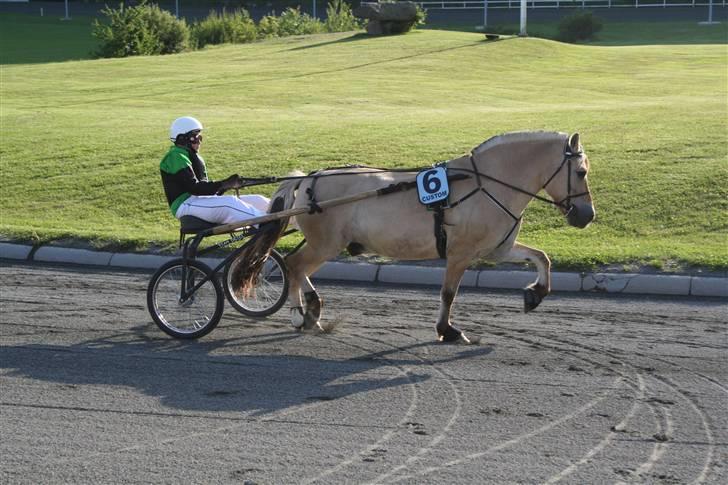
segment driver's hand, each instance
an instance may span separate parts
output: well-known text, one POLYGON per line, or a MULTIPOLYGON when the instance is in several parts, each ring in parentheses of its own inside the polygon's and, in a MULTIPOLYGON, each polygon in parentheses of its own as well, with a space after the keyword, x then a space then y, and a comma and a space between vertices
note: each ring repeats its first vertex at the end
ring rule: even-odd
POLYGON ((223 180, 221 188, 224 190, 235 189, 239 188, 244 184, 241 178, 238 174, 234 174, 229 177, 223 180))

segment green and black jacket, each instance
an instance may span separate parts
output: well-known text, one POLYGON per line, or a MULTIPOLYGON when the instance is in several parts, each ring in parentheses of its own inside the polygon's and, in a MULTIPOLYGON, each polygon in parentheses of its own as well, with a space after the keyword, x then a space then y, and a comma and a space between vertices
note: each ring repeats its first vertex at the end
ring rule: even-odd
POLYGON ((173 215, 175 215, 180 205, 192 195, 215 195, 221 190, 222 182, 213 182, 208 180, 205 162, 196 152, 179 146, 173 145, 160 163, 160 170, 165 193, 173 215))

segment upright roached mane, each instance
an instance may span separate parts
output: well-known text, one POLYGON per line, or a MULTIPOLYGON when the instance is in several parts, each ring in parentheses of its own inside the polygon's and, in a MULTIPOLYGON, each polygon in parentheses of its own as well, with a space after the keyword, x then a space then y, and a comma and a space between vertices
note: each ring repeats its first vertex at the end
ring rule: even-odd
MULTIPOLYGON (((449 174, 469 174, 470 178, 451 183, 449 200, 453 207, 444 211, 444 230, 447 236, 446 269, 440 296, 441 304, 436 326, 438 337, 441 341, 469 340, 450 321, 451 307, 464 272, 475 258, 484 258, 496 262, 532 262, 538 270, 538 279, 524 290, 525 311, 533 310, 550 291, 550 261, 544 252, 516 242, 523 212, 542 187, 572 226, 584 228, 593 220, 595 214, 587 179, 589 164, 578 135, 550 132, 515 132, 494 137, 476 147, 471 154, 450 160, 446 164, 449 174)), ((417 199, 416 191, 410 190, 329 208, 322 212, 296 216, 297 223, 306 238, 306 244, 287 258, 290 283, 289 298, 293 326, 307 328, 320 322, 322 301, 308 278, 326 261, 334 258, 347 246, 397 259, 417 260, 438 258, 432 215, 417 199)), ((413 173, 374 171, 369 168, 349 168, 319 172, 315 175, 346 173, 352 176, 321 177, 284 182, 272 197, 284 200, 283 209, 307 207, 312 201, 324 201, 415 179, 413 173)), ((269 247, 258 248, 265 253, 269 247)))

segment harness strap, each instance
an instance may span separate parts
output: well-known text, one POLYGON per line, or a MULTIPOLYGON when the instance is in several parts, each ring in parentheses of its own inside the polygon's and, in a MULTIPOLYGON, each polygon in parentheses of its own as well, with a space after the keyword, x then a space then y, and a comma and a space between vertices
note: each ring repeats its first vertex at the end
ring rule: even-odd
POLYGON ((320 207, 315 198, 314 189, 319 176, 314 174, 312 177, 312 183, 310 187, 306 189, 306 193, 309 199, 309 209, 308 214, 320 213, 324 210, 320 207))
POLYGON ((296 247, 285 255, 284 260, 291 256, 300 250, 306 242, 306 241, 305 237, 296 247))
MULTIPOLYGON (((444 220, 445 217, 444 210, 454 207, 448 203, 446 199, 430 206, 429 207, 433 210, 434 228, 434 232, 436 243, 436 247, 438 255, 441 259, 447 259, 447 234, 444 228, 446 224, 444 220)), ((449 182, 453 182, 470 178, 470 176, 463 174, 459 174, 449 175, 448 173, 447 178, 449 182)), ((445 167, 446 172, 448 169, 447 162, 444 162, 437 165, 445 167)), ((409 182, 415 184, 417 182, 409 182)))
POLYGON ((438 254, 441 259, 447 259, 447 234, 444 229, 444 203, 440 202, 433 206, 434 226, 434 231, 436 242, 436 246, 438 254))

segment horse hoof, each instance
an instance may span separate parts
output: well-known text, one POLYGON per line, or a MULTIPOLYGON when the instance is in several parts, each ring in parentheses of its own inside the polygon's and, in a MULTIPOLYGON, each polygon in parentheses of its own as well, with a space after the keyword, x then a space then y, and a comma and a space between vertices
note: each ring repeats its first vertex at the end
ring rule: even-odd
POLYGON ((320 320, 322 308, 322 301, 314 290, 304 294, 306 309, 304 316, 304 328, 308 329, 312 328, 318 324, 320 320))
POLYGON ((443 333, 439 333, 438 338, 440 342, 445 342, 447 343, 452 342, 456 342, 462 338, 463 334, 460 330, 452 326, 448 326, 443 333))
POLYGON ((317 325, 320 332, 325 334, 332 333, 336 327, 337 324, 332 322, 330 323, 325 323, 323 324, 319 322, 318 321, 317 325))
POLYGON ((527 313, 536 308, 541 302, 543 298, 537 291, 532 288, 526 288, 524 291, 524 313, 527 313))
POLYGON ((303 328, 308 330, 313 328, 319 324, 319 318, 307 312, 303 317, 303 328))
POLYGON ((291 323, 294 328, 299 329, 303 329, 305 322, 305 318, 302 311, 302 307, 291 308, 291 323))
POLYGON ((481 336, 469 337, 470 338, 464 336, 463 334, 463 339, 465 340, 467 344, 472 345, 480 345, 481 343, 481 336))

